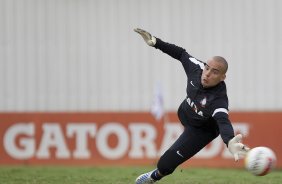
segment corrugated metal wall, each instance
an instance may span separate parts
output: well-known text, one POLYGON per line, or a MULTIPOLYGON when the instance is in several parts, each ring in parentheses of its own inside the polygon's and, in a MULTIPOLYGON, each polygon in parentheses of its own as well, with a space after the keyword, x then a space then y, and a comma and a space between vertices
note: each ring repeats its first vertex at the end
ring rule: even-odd
POLYGON ((186 80, 184 72, 180 64, 159 51, 145 45, 140 36, 133 32, 133 28, 140 27, 165 40, 183 47, 191 54, 200 59, 205 60, 214 55, 222 55, 228 59, 230 67, 227 81, 231 110, 282 110, 282 85, 280 81, 282 77, 281 67, 282 47, 282 1, 276 0, 172 0, 137 1, 131 0, 0 0, 0 111, 106 111, 148 110, 152 102, 154 87, 158 81, 163 85, 165 108, 174 111, 185 96, 186 80))

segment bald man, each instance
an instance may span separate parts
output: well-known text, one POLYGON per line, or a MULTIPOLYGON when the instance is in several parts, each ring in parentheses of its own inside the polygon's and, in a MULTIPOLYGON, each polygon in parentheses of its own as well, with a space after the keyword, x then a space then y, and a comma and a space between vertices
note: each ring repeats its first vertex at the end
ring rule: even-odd
POLYGON ((180 61, 185 71, 187 79, 186 97, 178 108, 178 116, 180 121, 184 127, 184 131, 172 146, 160 157, 155 170, 140 175, 136 180, 136 184, 151 184, 172 173, 178 166, 192 157, 220 134, 222 139, 237 162, 250 149, 241 143, 242 135, 240 134, 234 136, 234 131, 228 115, 228 100, 226 86, 224 81, 226 77, 226 73, 228 69, 228 63, 222 56, 215 56, 207 60, 206 63, 199 60, 187 53, 185 49, 169 43, 165 42, 158 38, 151 36, 151 34, 144 30, 137 28, 135 32, 139 33, 147 44, 158 49, 172 57, 180 61))

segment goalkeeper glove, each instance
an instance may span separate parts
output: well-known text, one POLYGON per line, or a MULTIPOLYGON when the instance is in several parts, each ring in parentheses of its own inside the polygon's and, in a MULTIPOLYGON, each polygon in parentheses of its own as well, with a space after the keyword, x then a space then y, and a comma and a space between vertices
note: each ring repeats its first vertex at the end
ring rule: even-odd
POLYGON ((247 154, 246 153, 251 149, 249 148, 245 145, 241 143, 242 137, 242 136, 243 135, 239 134, 237 135, 231 139, 228 143, 228 148, 230 152, 234 157, 235 161, 236 161, 240 160, 238 159, 243 157, 247 154))
POLYGON ((156 38, 153 36, 148 32, 139 28, 135 28, 137 29, 134 29, 134 31, 140 34, 143 38, 146 43, 150 46, 154 46, 156 43, 156 38))

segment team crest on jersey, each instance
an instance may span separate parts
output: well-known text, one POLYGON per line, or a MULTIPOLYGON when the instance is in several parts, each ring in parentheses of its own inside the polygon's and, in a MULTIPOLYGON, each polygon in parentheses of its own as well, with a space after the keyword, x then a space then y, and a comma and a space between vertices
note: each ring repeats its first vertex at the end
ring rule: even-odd
POLYGON ((204 107, 205 107, 205 106, 207 102, 207 98, 205 96, 200 102, 201 106, 204 107))

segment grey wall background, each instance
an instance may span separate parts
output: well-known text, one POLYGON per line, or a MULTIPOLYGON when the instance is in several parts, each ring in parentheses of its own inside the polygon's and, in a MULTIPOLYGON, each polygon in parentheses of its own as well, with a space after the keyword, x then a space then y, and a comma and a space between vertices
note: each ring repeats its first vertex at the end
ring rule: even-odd
POLYGON ((206 60, 213 55, 223 55, 229 62, 230 67, 226 82, 228 87, 230 104, 230 110, 282 110, 282 71, 282 35, 282 1, 276 0, 158 0, 151 1, 141 0, 0 0, 0 111, 126 111, 149 110, 152 102, 155 83, 161 83, 163 89, 165 109, 175 111, 185 96, 186 77, 180 63, 159 51, 145 45, 140 36, 133 32, 134 27, 144 28, 159 38, 183 47, 192 55, 202 60, 206 60))

